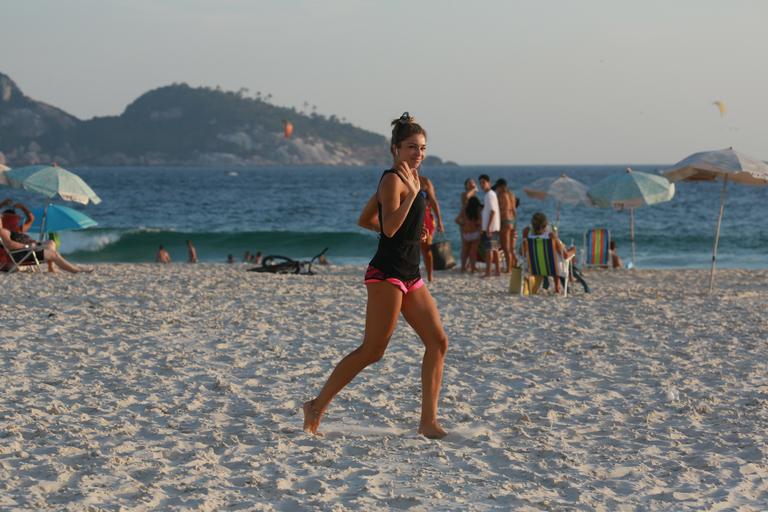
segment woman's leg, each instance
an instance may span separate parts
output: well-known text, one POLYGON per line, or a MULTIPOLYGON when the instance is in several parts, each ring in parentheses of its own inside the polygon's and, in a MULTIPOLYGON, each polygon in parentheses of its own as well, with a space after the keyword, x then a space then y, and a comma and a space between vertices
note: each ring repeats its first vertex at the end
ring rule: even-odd
POLYGON ((76 266, 69 262, 60 255, 56 250, 52 249, 47 245, 44 250, 44 257, 47 262, 53 262, 57 266, 68 272, 75 273, 83 272, 87 272, 87 271, 76 266))
MULTIPOLYGON (((42 245, 44 249, 51 249, 55 251, 56 249, 56 244, 52 240, 48 240, 48 241, 42 243, 41 246, 42 245)), ((52 273, 57 271, 54 264, 53 261, 49 260, 47 262, 48 271, 52 273)))
POLYGON ((464 240, 462 235, 461 256, 461 272, 464 273, 467 268, 467 263, 469 259, 469 249, 470 243, 464 240))
POLYGON ((380 360, 386 349, 391 336, 396 326, 403 299, 403 293, 398 287, 388 282, 378 282, 365 285, 368 293, 364 339, 362 345, 347 355, 339 362, 316 398, 304 404, 304 430, 313 434, 317 433, 321 418, 331 401, 358 373, 371 364, 380 360))
POLYGON ((469 249, 470 271, 472 273, 477 272, 476 262, 477 260, 478 250, 480 242, 479 240, 475 240, 469 243, 469 249))
POLYGON ((422 383, 422 407, 419 432, 429 438, 437 439, 448 435, 437 422, 437 411, 445 357, 448 344, 448 340, 441 323, 435 302, 431 295, 426 287, 422 287, 409 293, 403 298, 402 311, 404 317, 420 337, 425 347, 425 353, 423 358, 421 375, 422 383))
POLYGON ((519 263, 516 252, 517 238, 517 231, 515 227, 511 227, 510 232, 510 239, 511 261, 513 266, 519 266, 519 263))

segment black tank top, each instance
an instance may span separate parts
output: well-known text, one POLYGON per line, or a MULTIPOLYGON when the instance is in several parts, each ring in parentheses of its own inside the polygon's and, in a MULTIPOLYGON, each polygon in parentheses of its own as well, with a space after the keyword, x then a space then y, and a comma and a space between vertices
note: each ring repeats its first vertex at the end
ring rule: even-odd
MULTIPOLYGON (((388 237, 383 233, 382 210, 381 202, 378 202, 378 215, 380 230, 378 249, 371 261, 370 265, 380 270, 389 276, 405 281, 419 278, 420 246, 421 233, 423 225, 426 202, 424 194, 419 193, 414 200, 402 225, 392 237, 388 237)), ((382 179, 386 174, 396 172, 391 169, 383 172, 382 179)))

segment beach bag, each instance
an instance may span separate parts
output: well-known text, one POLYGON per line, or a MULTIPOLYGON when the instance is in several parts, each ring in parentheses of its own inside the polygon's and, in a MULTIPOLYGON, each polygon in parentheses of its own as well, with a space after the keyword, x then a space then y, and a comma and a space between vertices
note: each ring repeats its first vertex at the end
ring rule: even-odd
POLYGON ((518 295, 523 294, 523 283, 522 268, 518 266, 512 266, 510 269, 509 293, 518 295))
POLYGON ((430 247, 433 257, 433 268, 436 270, 447 270, 453 268, 456 264, 451 248, 450 241, 443 236, 445 235, 440 235, 438 240, 432 243, 430 247))

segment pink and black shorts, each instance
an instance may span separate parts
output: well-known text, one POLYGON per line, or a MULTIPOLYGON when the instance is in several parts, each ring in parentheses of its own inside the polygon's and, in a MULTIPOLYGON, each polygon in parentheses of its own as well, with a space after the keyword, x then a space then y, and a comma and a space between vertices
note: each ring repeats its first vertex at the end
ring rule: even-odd
POLYGON ((389 276, 381 270, 369 265, 367 268, 364 279, 364 283, 367 284, 386 281, 396 286, 405 294, 421 288, 425 284, 421 277, 404 281, 394 277, 389 276))

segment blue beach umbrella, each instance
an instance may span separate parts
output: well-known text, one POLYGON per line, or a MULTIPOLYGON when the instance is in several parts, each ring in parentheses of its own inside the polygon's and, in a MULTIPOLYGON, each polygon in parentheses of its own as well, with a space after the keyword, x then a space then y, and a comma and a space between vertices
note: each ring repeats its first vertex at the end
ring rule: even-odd
POLYGON ((45 208, 36 208, 31 211, 36 219, 29 230, 55 232, 83 229, 96 226, 97 222, 83 213, 68 207, 59 205, 48 205, 46 214, 45 208))
POLYGON ((586 193, 594 205, 601 208, 614 208, 620 210, 629 209, 630 217, 630 236, 632 248, 632 262, 635 266, 634 208, 641 207, 671 200, 675 193, 675 186, 665 177, 646 173, 633 171, 628 167, 625 173, 607 177, 591 187, 586 193))

